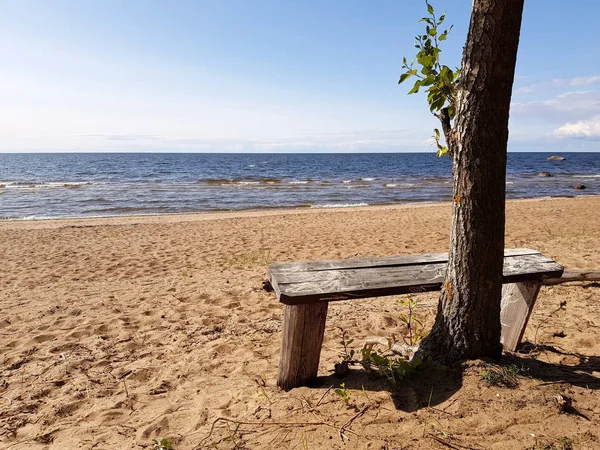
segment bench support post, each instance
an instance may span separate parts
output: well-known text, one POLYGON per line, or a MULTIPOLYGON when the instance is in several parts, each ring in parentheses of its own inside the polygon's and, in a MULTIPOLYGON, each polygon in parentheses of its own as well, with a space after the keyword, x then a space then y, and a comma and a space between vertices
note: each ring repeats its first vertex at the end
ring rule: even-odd
POLYGON ((504 350, 514 352, 521 341, 542 283, 541 281, 525 281, 527 282, 512 283, 503 285, 502 291, 501 314, 502 336, 502 342, 504 350))
POLYGON ((317 377, 321 348, 323 340, 328 306, 328 302, 321 302, 311 304, 285 305, 283 329, 283 336, 277 385, 286 390, 306 384, 317 377))

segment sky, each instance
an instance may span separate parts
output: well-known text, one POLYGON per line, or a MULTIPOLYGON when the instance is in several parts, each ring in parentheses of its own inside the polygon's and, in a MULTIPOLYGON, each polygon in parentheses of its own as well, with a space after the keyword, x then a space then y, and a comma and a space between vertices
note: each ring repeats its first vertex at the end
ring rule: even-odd
MULTIPOLYGON (((189 0, 101 0, 0 0, 0 152, 115 152, 434 152, 430 137, 437 122, 429 112, 424 94, 408 95, 409 85, 397 85, 404 55, 410 60, 415 54, 414 37, 424 26, 417 21, 426 14, 424 0, 342 0, 189 0)), ((526 0, 511 108, 509 151, 600 151, 600 54, 596 34, 600 1, 526 0)), ((446 23, 455 25, 442 49, 442 64, 459 67, 469 22, 471 0, 432 0, 437 13, 446 12, 446 23)))

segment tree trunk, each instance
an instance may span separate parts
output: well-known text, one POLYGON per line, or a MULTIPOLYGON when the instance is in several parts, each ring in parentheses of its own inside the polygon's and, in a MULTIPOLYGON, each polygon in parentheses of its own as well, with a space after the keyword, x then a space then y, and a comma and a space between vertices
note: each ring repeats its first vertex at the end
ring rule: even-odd
POLYGON ((454 198, 449 259, 445 282, 441 292, 436 320, 430 334, 422 343, 418 356, 449 364, 458 360, 486 356, 501 356, 500 304, 501 300, 505 213, 505 182, 509 111, 524 0, 474 0, 468 36, 463 55, 461 80, 458 90, 458 109, 455 122, 456 152, 453 156, 454 198))

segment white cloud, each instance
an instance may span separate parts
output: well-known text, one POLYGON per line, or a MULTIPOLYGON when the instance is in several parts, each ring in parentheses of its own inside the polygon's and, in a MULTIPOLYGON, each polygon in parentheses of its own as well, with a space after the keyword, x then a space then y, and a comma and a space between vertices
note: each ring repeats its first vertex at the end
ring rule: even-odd
POLYGON ((591 85, 600 84, 600 75, 596 75, 592 76, 584 77, 579 77, 568 79, 557 79, 553 80, 553 84, 561 86, 584 86, 591 85))
POLYGON ((520 87, 514 90, 514 94, 530 94, 545 88, 554 87, 577 86, 588 86, 600 84, 600 75, 591 75, 591 76, 564 78, 558 78, 551 80, 534 83, 520 87))
POLYGON ((551 135, 558 137, 566 137, 587 139, 596 140, 600 139, 600 115, 588 120, 583 120, 573 123, 567 123, 554 131, 551 135))
POLYGON ((577 91, 566 93, 544 101, 520 102, 513 102, 511 105, 511 115, 516 116, 526 116, 558 121, 569 121, 580 120, 591 116, 600 113, 600 91, 577 91))

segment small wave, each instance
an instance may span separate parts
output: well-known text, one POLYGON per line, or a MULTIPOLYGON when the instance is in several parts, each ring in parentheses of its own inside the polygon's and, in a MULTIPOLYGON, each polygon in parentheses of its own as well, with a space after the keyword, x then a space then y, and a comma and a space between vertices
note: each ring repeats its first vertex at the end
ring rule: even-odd
POLYGON ((383 185, 385 186, 383 187, 388 187, 390 188, 399 186, 397 184, 393 183, 387 183, 383 185))
POLYGON ((573 175, 573 178, 600 178, 600 174, 594 174, 592 175, 573 175))
POLYGON ((277 184, 281 183, 281 180, 276 178, 259 178, 252 177, 248 178, 240 178, 228 179, 218 178, 210 179, 212 178, 198 180, 198 183, 206 184, 212 186, 244 185, 277 184))
POLYGON ((515 183, 511 181, 507 181, 506 184, 507 185, 512 185, 515 183))
POLYGON ((304 185, 309 183, 309 181, 291 181, 287 183, 291 185, 304 185))
POLYGON ((353 189, 370 188, 373 186, 366 184, 357 184, 353 185, 345 186, 346 189, 353 189))
POLYGON ((312 208, 345 208, 358 207, 369 206, 369 204, 365 203, 356 203, 352 204, 328 204, 316 205, 312 205, 312 208))
POLYGON ((360 180, 365 181, 373 181, 376 179, 372 177, 363 177, 365 178, 360 178, 360 180))
POLYGON ((85 212, 95 214, 101 214, 97 217, 101 217, 107 214, 109 215, 112 214, 132 213, 136 215, 141 214, 158 214, 157 210, 164 211, 168 211, 172 209, 170 206, 135 207, 135 206, 114 206, 116 207, 111 207, 95 209, 90 209, 85 212))
POLYGON ((342 183, 346 184, 351 183, 352 180, 343 180, 342 183))
POLYGON ((64 188, 79 188, 83 186, 102 184, 97 182, 24 182, 19 181, 15 182, 6 182, 0 183, 0 188, 11 189, 41 189, 64 188))

